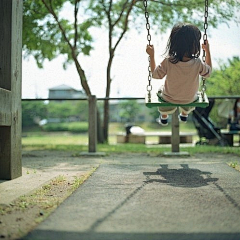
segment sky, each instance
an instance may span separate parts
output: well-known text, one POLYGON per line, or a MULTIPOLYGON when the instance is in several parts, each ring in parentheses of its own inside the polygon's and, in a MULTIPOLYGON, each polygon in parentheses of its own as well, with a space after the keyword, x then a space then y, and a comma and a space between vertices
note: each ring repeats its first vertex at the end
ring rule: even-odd
MULTIPOLYGON (((147 43, 146 31, 145 26, 140 34, 135 30, 130 31, 120 44, 116 52, 113 62, 111 92, 110 97, 144 97, 146 93, 146 87, 148 83, 148 57, 145 51, 147 43)), ((70 66, 64 71, 62 65, 64 57, 60 56, 52 61, 44 61, 44 69, 38 69, 35 60, 31 57, 27 60, 23 60, 22 65, 23 69, 22 76, 22 98, 48 98, 48 89, 63 84, 65 84, 78 90, 82 89, 76 69, 74 65, 70 66)), ((97 96, 97 98, 105 97, 106 77, 106 71, 108 56, 108 44, 107 33, 99 29, 94 31, 94 49, 89 56, 80 56, 80 62, 88 80, 92 94, 97 96)), ((240 26, 233 22, 230 22, 229 27, 225 24, 219 25, 218 29, 213 29, 209 27, 208 32, 208 36, 212 58, 213 68, 218 68, 220 61, 226 62, 234 56, 240 56, 240 26)), ((166 46, 170 29, 166 34, 160 35, 156 35, 152 33, 152 39, 151 43, 155 45, 155 57, 156 63, 160 63, 163 59, 163 54, 166 46)), ((158 80, 152 80, 153 85, 159 83, 158 80)))

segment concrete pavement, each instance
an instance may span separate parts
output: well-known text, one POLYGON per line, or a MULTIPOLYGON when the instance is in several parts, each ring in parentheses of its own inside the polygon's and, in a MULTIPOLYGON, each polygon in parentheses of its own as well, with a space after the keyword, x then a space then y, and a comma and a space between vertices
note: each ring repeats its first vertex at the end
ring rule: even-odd
POLYGON ((170 240, 182 239, 187 240, 240 240, 240 173, 226 164, 223 156, 210 155, 191 158, 174 158, 152 157, 141 155, 110 156, 105 159, 95 173, 48 218, 24 238, 24 240, 63 240, 67 239, 96 240, 153 240, 157 239, 170 240))

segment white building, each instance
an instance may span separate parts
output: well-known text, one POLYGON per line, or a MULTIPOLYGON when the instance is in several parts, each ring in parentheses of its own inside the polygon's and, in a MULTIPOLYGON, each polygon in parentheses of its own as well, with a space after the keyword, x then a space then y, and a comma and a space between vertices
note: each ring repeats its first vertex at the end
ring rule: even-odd
POLYGON ((63 98, 63 99, 67 98, 68 99, 85 98, 86 96, 86 95, 83 91, 79 90, 77 90, 67 85, 63 84, 49 89, 49 98, 52 99, 59 99, 63 98))

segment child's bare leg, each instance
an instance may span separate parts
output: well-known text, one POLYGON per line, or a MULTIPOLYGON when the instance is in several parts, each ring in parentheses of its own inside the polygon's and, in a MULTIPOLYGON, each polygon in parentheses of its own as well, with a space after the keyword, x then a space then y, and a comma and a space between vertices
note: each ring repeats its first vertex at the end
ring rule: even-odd
POLYGON ((183 111, 181 111, 181 115, 184 116, 186 116, 187 118, 188 115, 189 114, 183 111))
POLYGON ((168 124, 168 114, 161 114, 160 112, 159 120, 159 124, 164 125, 162 126, 167 126, 168 124))
POLYGON ((183 111, 182 110, 179 116, 179 120, 182 122, 186 123, 188 118, 188 113, 187 113, 183 111))
POLYGON ((163 119, 167 119, 168 117, 168 115, 166 114, 162 114, 161 117, 163 119))

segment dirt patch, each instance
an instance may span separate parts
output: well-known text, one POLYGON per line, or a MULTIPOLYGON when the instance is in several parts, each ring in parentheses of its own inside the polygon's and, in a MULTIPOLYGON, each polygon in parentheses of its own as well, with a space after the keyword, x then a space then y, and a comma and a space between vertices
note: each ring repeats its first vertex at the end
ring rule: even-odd
POLYGON ((66 177, 61 175, 57 177, 52 180, 47 184, 43 185, 41 188, 36 190, 31 194, 22 196, 16 200, 12 202, 9 206, 0 206, 0 238, 9 240, 18 239, 22 237, 37 226, 39 223, 49 216, 50 213, 55 209, 70 195, 97 169, 93 168, 92 170, 84 174, 84 175, 66 178, 66 177))

